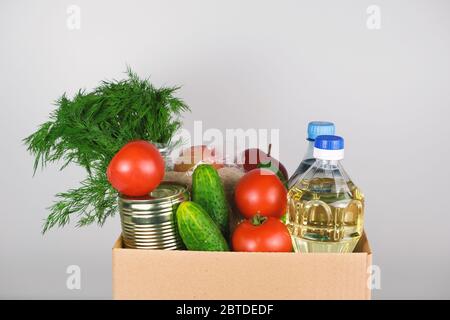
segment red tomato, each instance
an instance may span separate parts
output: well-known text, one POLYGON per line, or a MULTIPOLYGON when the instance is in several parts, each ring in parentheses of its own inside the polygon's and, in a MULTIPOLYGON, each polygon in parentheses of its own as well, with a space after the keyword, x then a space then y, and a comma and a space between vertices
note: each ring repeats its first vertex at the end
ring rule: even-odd
POLYGON ((280 217, 285 214, 287 205, 287 191, 286 189, 278 177, 271 171, 267 169, 254 169, 243 176, 238 183, 235 190, 235 199, 238 209, 246 218, 250 218, 257 214, 264 216, 280 217))
POLYGON ((237 226, 232 237, 232 245, 234 251, 255 252, 292 252, 292 244, 289 232, 286 226, 278 219, 271 217, 262 217, 256 216, 251 220, 245 220, 237 226))
POLYGON ((130 196, 143 196, 148 194, 158 186, 164 177, 165 171, 165 164, 163 159, 157 148, 149 142, 140 140, 141 141, 133 141, 125 145, 112 159, 107 169, 107 173, 108 179, 112 186, 120 193, 130 196))

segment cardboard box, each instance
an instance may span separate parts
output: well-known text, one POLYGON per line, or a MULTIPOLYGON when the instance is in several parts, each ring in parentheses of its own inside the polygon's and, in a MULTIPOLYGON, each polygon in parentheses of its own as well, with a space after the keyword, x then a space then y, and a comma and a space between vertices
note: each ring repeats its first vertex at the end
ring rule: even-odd
POLYGON ((372 254, 366 235, 363 235, 354 253, 340 254, 253 253, 144 250, 128 249, 123 248, 121 236, 115 243, 112 252, 113 298, 120 299, 275 299, 370 299, 371 292, 368 286, 370 276, 368 270, 372 260, 372 254))

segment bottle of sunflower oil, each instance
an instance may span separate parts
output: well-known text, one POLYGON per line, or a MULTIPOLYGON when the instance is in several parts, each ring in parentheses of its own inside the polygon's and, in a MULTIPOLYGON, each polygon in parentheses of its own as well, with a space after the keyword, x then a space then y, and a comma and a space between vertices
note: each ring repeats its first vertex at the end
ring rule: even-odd
POLYGON ((344 156, 344 141, 342 137, 331 135, 323 135, 316 138, 313 153, 316 160, 313 164, 294 185, 290 187, 288 194, 288 212, 286 218, 286 224, 290 232, 295 252, 310 253, 324 252, 331 253, 343 253, 352 252, 361 236, 363 231, 364 205, 364 197, 360 190, 356 187, 345 171, 340 161, 344 156))

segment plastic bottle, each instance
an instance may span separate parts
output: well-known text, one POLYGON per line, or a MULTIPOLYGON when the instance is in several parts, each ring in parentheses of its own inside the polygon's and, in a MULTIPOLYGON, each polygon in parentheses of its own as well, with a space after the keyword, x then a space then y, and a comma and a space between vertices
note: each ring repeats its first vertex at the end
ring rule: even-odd
POLYGON ((335 135, 335 126, 332 122, 320 121, 313 121, 308 123, 307 136, 308 145, 306 153, 303 158, 301 162, 296 170, 289 180, 288 183, 289 188, 295 184, 304 172, 306 172, 309 168, 315 161, 313 154, 314 142, 317 136, 322 135, 335 135))
POLYGON ((316 137, 313 153, 316 161, 288 191, 288 211, 286 219, 286 224, 291 234, 295 252, 328 252, 339 253, 352 252, 361 236, 363 231, 364 205, 364 197, 360 190, 353 183, 340 162, 344 156, 344 141, 342 137, 330 135, 316 137))

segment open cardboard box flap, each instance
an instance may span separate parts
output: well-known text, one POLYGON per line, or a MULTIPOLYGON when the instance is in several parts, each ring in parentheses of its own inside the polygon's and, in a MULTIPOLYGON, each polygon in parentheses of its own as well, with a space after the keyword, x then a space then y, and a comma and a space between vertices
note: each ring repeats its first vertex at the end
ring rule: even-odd
POLYGON ((262 253, 216 252, 146 250, 129 249, 123 248, 121 236, 116 242, 113 248, 113 299, 120 299, 319 299, 370 299, 371 293, 369 286, 369 268, 372 262, 372 255, 369 243, 365 234, 363 234, 354 253, 339 254, 335 253, 302 254, 296 253, 262 253))

